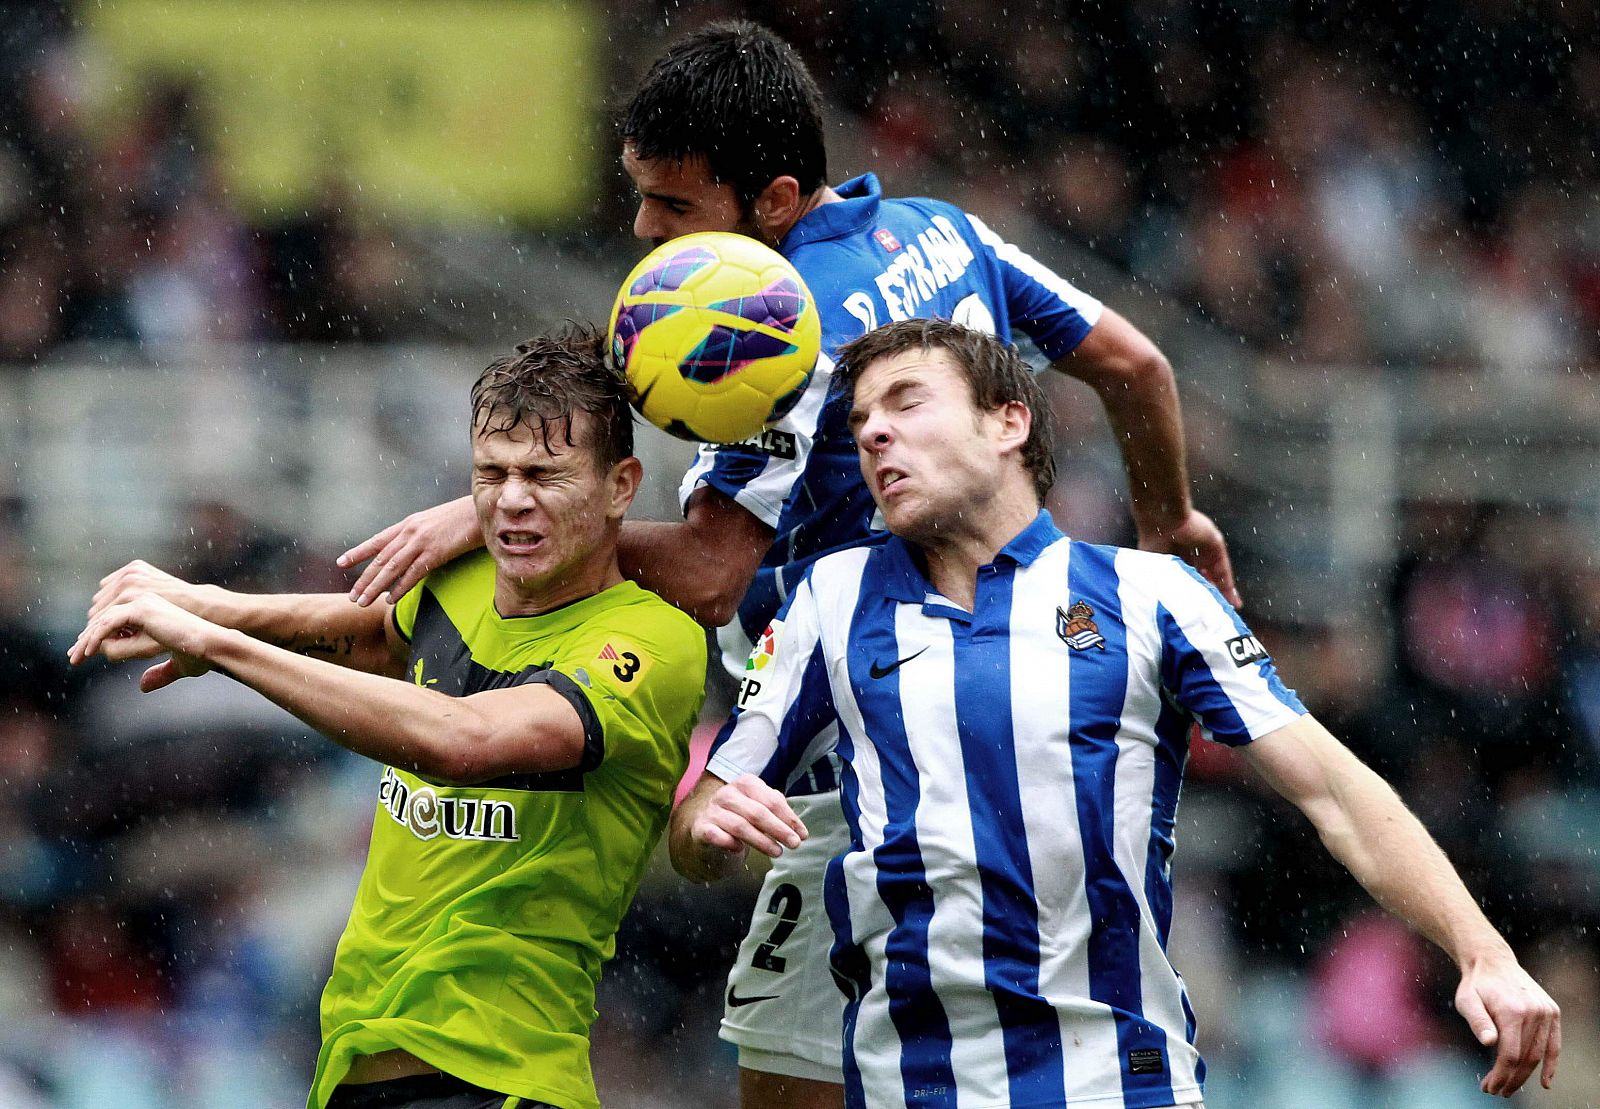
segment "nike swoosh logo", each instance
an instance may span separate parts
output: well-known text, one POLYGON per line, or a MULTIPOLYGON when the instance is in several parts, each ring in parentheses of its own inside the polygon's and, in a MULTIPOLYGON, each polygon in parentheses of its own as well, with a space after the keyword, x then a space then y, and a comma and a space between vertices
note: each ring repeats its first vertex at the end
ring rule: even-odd
POLYGON ((928 650, 926 646, 913 654, 900 659, 885 667, 873 662, 870 667, 870 676, 874 679, 881 679, 928 650))
POLYGON ((781 995, 758 995, 741 997, 736 994, 734 987, 730 986, 727 995, 727 1003, 730 1008, 736 1008, 762 1001, 774 999, 781 995))

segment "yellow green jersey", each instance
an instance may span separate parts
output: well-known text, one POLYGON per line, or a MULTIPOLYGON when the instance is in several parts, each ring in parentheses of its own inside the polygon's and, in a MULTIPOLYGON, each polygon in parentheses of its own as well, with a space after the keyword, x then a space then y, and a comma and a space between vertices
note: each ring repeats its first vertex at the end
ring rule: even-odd
POLYGON ((629 581, 541 616, 504 618, 494 610, 494 562, 480 551, 433 573, 394 608, 395 626, 410 643, 409 679, 453 696, 534 683, 547 684, 570 702, 585 725, 585 749, 580 766, 568 771, 516 774, 470 786, 446 785, 390 766, 382 771, 368 860, 320 1007, 323 1043, 309 1100, 312 1109, 323 1107, 356 1056, 399 1048, 471 1084, 569 1109, 597 1108, 587 1042, 601 965, 613 952, 616 931, 666 822, 703 696, 706 658, 704 632, 688 616, 629 581))

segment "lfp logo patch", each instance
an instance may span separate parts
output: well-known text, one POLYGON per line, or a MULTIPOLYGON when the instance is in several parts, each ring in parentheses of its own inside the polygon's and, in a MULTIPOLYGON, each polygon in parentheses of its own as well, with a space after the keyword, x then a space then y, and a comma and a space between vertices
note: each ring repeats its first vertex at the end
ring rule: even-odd
POLYGON ((775 655, 776 637, 782 625, 778 620, 769 624, 756 643, 746 663, 746 673, 740 684, 736 699, 736 705, 742 708, 762 690, 762 684, 757 675, 771 663, 775 655))
POLYGON ((760 671, 770 663, 775 653, 775 644, 777 631, 781 626, 780 622, 774 621, 768 625, 755 645, 747 661, 746 671, 760 671))

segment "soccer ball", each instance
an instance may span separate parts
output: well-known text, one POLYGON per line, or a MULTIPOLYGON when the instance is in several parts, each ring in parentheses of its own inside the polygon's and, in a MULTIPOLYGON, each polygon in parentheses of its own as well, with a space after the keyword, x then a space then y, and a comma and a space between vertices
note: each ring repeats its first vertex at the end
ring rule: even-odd
POLYGON ((820 317, 814 299, 795 268, 775 251, 750 237, 726 232, 700 232, 674 239, 653 250, 634 268, 621 287, 612 312, 609 333, 612 354, 633 387, 635 408, 651 423, 680 438, 718 443, 732 443, 752 438, 791 410, 811 379, 820 349, 820 317))

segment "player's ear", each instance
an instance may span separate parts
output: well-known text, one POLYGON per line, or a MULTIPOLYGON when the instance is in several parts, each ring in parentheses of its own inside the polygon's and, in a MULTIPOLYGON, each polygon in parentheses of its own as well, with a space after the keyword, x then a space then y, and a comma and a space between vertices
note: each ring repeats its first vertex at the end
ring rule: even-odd
POLYGON ((1002 450, 1014 449, 1020 452, 1026 443, 1031 432, 1032 412, 1022 401, 1009 401, 994 410, 993 415, 998 422, 999 444, 1002 450))
POLYGON ((795 177, 785 175, 773 179, 755 198, 752 207, 758 227, 774 241, 779 240, 798 219, 802 213, 803 203, 799 182, 795 177))
POLYGON ((614 464, 609 470, 606 480, 607 510, 608 518, 621 520, 628 510, 640 487, 642 479, 642 464, 637 457, 628 457, 614 464))

